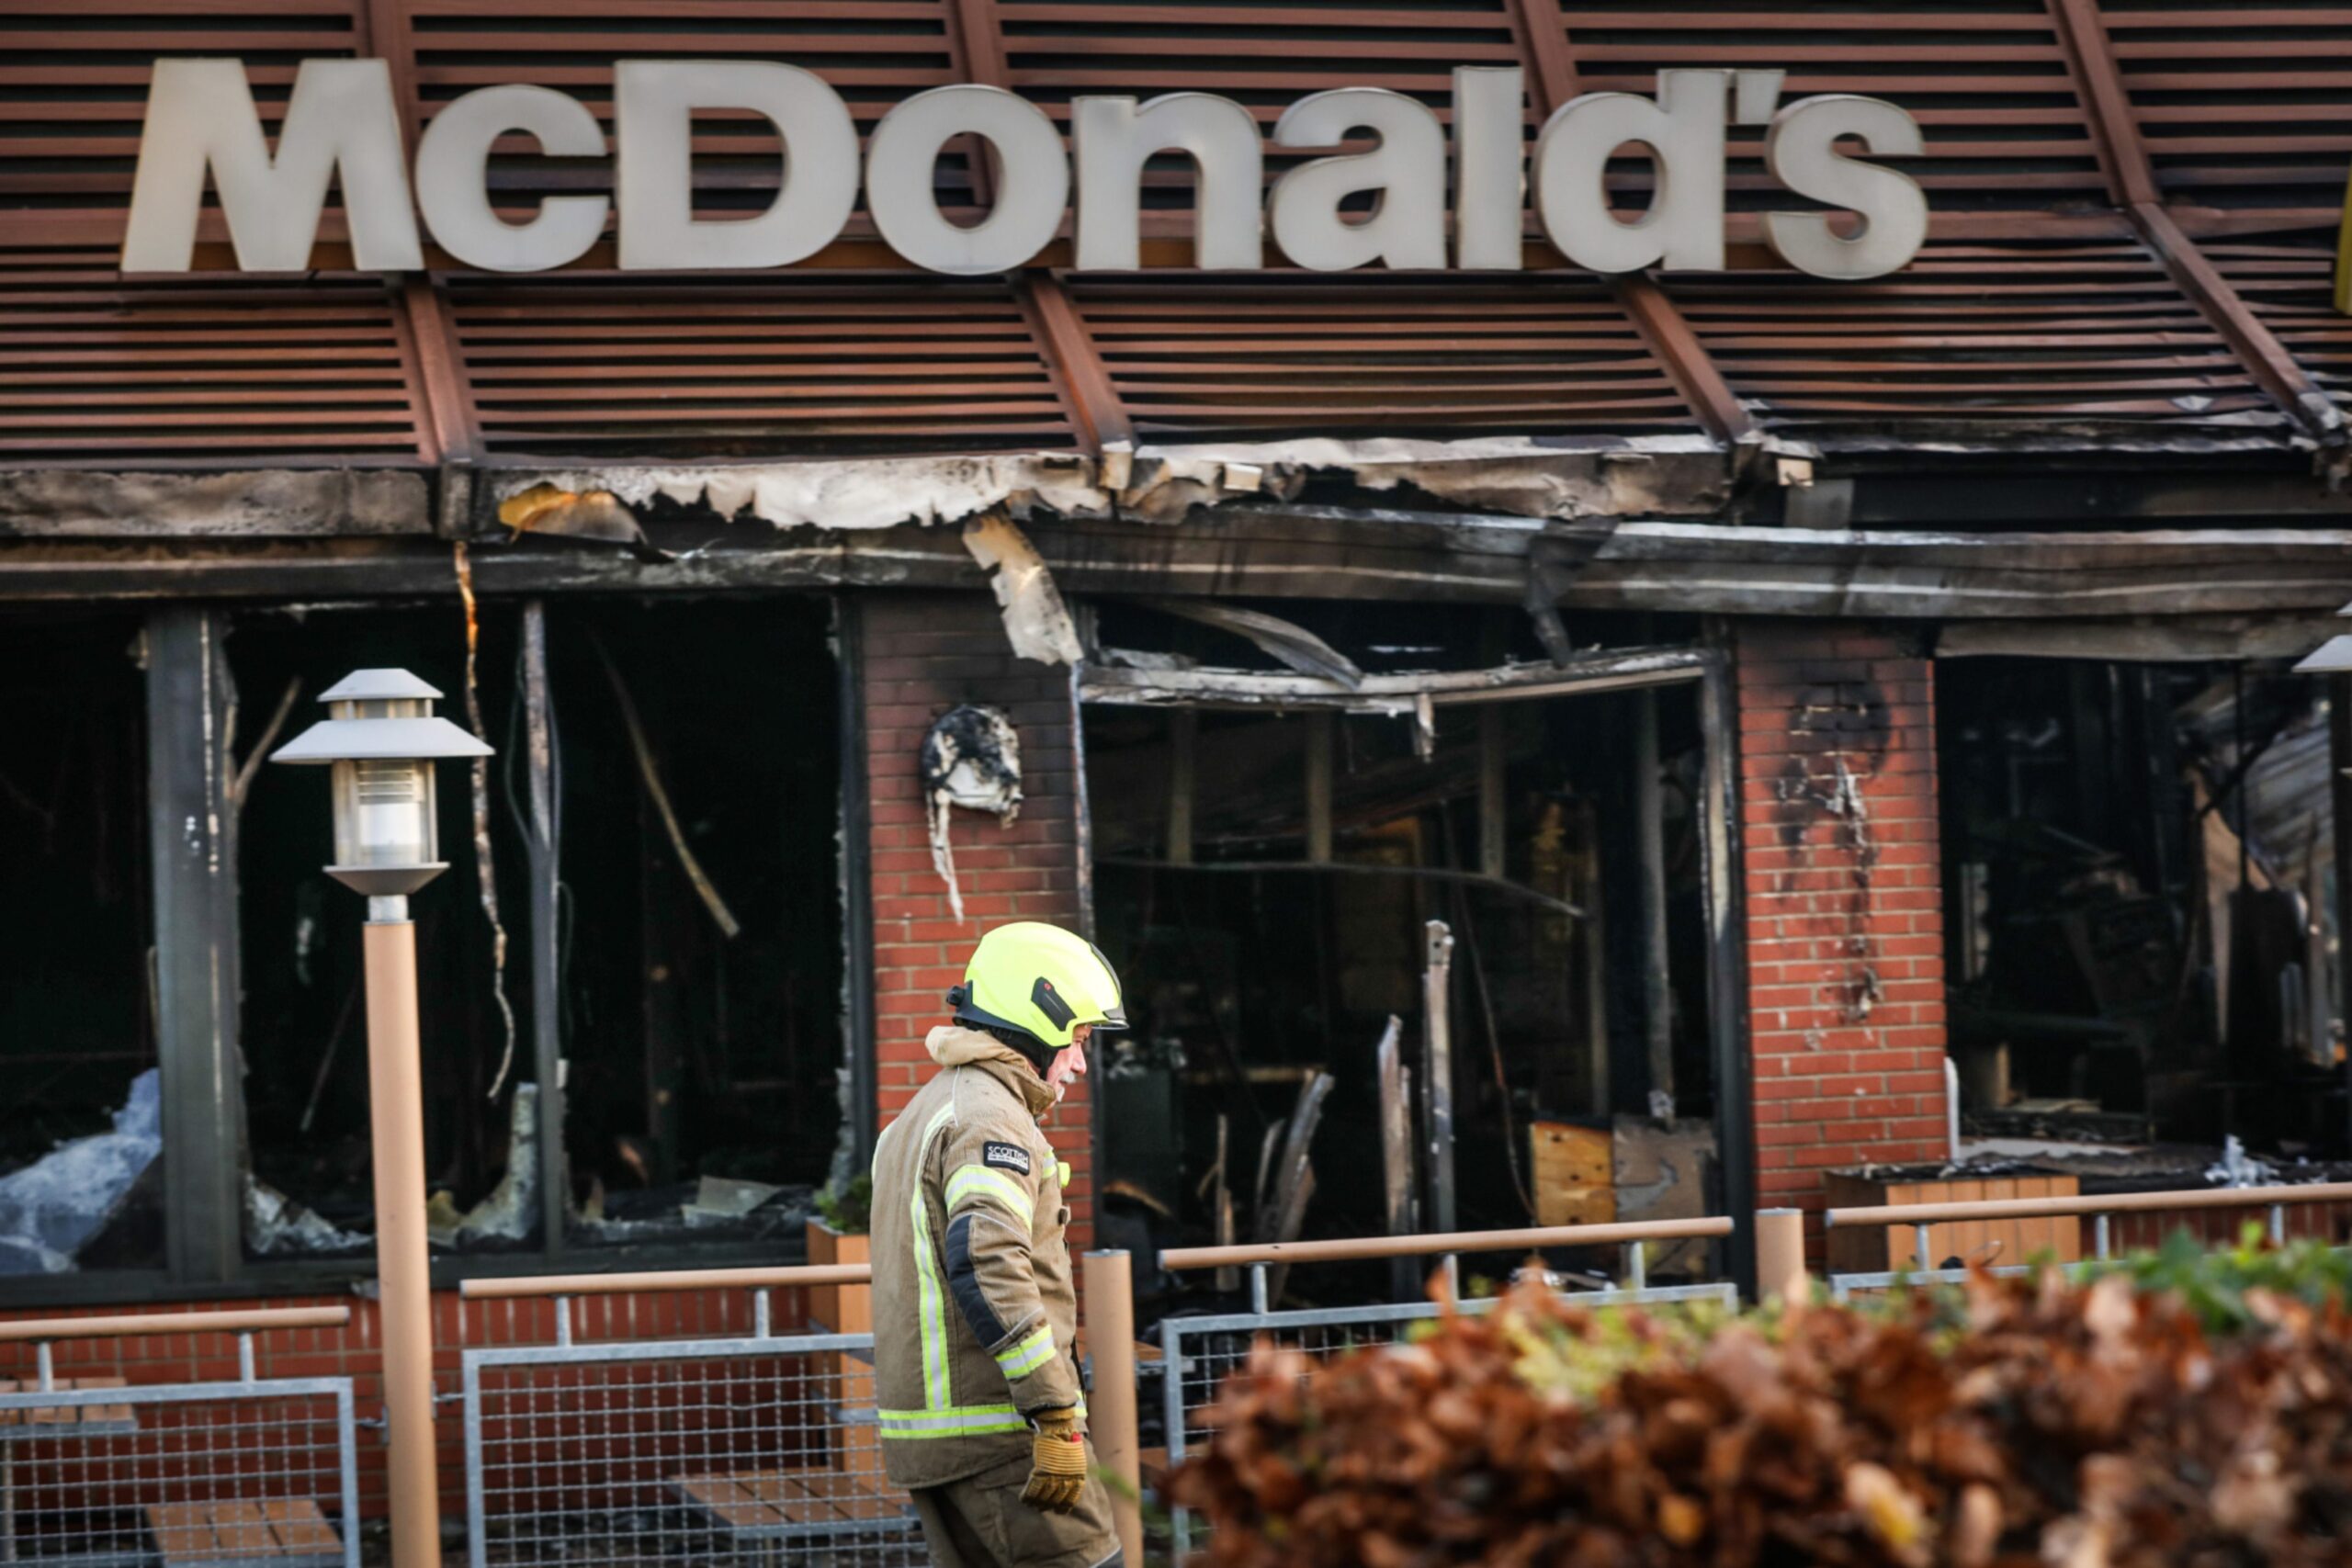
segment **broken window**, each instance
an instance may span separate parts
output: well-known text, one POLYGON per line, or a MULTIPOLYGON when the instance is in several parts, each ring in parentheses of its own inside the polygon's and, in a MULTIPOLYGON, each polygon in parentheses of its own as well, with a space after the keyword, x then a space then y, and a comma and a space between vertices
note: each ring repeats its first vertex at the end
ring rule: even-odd
POLYGON ((7 869, 6 939, 0 942, 0 1277, 160 1267, 164 1260, 160 1105, 150 943, 144 704, 138 618, 17 615, 0 624, 0 865, 7 869))
MULTIPOLYGON (((1561 695, 1539 684, 1551 666, 1519 615, 1449 607, 1266 604, 1289 629, 1213 624, 1162 607, 1099 606, 1100 679, 1085 723, 1099 939, 1123 969, 1134 1030, 1115 1039, 1102 1083, 1106 1217, 1196 1239, 1379 1234, 1394 1227, 1381 1156, 1385 1134, 1424 1146, 1431 1116, 1427 1043, 1431 920, 1453 937, 1442 1002, 1449 1034, 1453 1179, 1414 1159, 1408 1226, 1476 1228, 1710 1213, 1712 1081, 1700 846, 1702 748, 1695 682, 1561 695), (1284 1190, 1286 1125, 1302 1101, 1319 1098, 1322 1129, 1311 1142, 1322 1177, 1304 1205, 1284 1190), (1503 701, 1483 682, 1430 682, 1431 700, 1349 700, 1401 672, 1506 671, 1503 701), (1390 1018, 1401 1022, 1393 1053, 1380 1047, 1390 1018)), ((1608 626, 1627 642, 1645 628, 1608 626)))
POLYGON ((1942 661, 1938 684, 1949 969, 1953 987, 1951 1043, 1970 1149, 2043 1159, 2120 1148, 2144 1166, 2151 1145, 2184 1145, 2167 1157, 2195 1178, 2234 1139, 2274 1158, 2346 1156, 2333 810, 2325 683, 2276 665, 1981 658, 1942 661))
MULTIPOLYGON (((545 611, 550 780, 557 816, 554 1010, 560 1049, 562 1245, 755 1245, 798 1235, 811 1187, 825 1178, 840 1138, 842 1056, 836 682, 822 601, 766 599, 652 605, 591 600, 545 611)), ((437 1250, 530 1252, 548 1248, 536 1028, 543 1000, 532 995, 531 774, 519 608, 489 602, 481 615, 479 693, 490 760, 487 807, 505 958, 502 977, 478 872, 471 784, 464 764, 442 765, 440 838, 450 870, 416 898, 431 1230, 437 1250)), ((263 768, 245 808, 241 854, 247 1115, 250 1127, 249 1254, 266 1257, 353 1251, 372 1236, 359 900, 324 877, 328 795, 308 771, 263 768)), ((246 713, 269 712, 296 681, 302 723, 320 687, 356 667, 405 666, 447 694, 441 709, 465 723, 463 618, 454 601, 444 607, 245 615, 229 645, 246 713)))

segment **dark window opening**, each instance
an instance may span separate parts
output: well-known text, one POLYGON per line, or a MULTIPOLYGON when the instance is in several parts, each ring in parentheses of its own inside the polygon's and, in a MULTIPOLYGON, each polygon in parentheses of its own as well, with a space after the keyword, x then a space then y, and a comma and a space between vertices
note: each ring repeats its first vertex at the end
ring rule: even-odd
MULTIPOLYGON (((657 1249, 797 1236, 810 1189, 827 1175, 840 1135, 841 994, 836 682, 820 600, 555 604, 546 614, 559 851, 556 933, 567 1245, 657 1249)), ((438 786, 443 876, 412 899, 418 936, 431 1226, 437 1251, 528 1253, 545 1248, 532 965, 528 762, 518 606, 485 604, 478 667, 484 730, 500 754, 490 762, 490 829, 514 1025, 512 1046, 493 997, 492 932, 481 903, 468 766, 442 763, 438 786)), ((241 881, 249 1167, 248 1253, 271 1257, 357 1252, 373 1232, 358 937, 365 902, 322 874, 330 841, 326 783, 313 770, 264 766, 242 818, 241 881)), ((317 692, 355 667, 408 667, 447 694, 438 711, 465 724, 463 620, 454 606, 242 617, 229 649, 245 714, 266 716, 292 679, 305 683, 288 735, 319 716, 317 692)))
MULTIPOLYGON (((1386 1232, 1377 1043, 1391 1015, 1400 1020, 1401 1061, 1422 1077, 1427 921, 1444 920, 1453 935, 1449 1004, 1457 1226, 1467 1229, 1617 1219, 1617 1168, 1630 1160, 1696 1213, 1713 1213, 1712 1077, 1701 855, 1702 743, 1695 682, 1654 689, 1438 705, 1428 738, 1410 711, 1377 715, 1092 705, 1085 718, 1099 938, 1125 979, 1132 1031, 1114 1039, 1101 1084, 1105 1236, 1127 1224, 1159 1246, 1216 1239, 1221 1190, 1231 1196, 1234 1239, 1257 1239, 1277 1201, 1263 1149, 1318 1072, 1334 1079, 1310 1151, 1317 1176, 1303 1234, 1355 1236, 1386 1232), (1642 707, 1656 711, 1668 981, 1658 1050, 1646 1025, 1645 888, 1633 750, 1642 707), (1330 864, 1311 864, 1310 837, 1329 831, 1330 864), (1328 807, 1310 802, 1328 775, 1328 807)), ((1437 606, 1267 604, 1261 608, 1310 628, 1368 673, 1492 668, 1542 659, 1522 615, 1437 606)), ((1097 634, 1110 663, 1281 671, 1283 665, 1229 632, 1132 607, 1102 606, 1097 634)), ((1428 1162, 1416 1158, 1417 1228, 1434 1228, 1428 1162)), ((1609 628, 1617 646, 1667 638, 1630 622, 1609 628)), ((1294 1287, 1320 1292, 1341 1281, 1299 1277, 1294 1287)), ((1427 1142, 1418 1106, 1413 1143, 1427 1142)))
POLYGON ((2165 1157, 2199 1178, 2232 1137, 2268 1159, 2346 1157, 2331 762, 2324 683, 2274 664, 2151 663, 1985 658, 1939 663, 1938 686, 1948 970, 1953 995, 1951 1040, 1970 1149, 2036 1159, 2106 1148, 2145 1166, 2147 1145, 2186 1145, 2165 1157))
POLYGON ((138 617, 12 616, 0 626, 0 860, 8 893, 0 928, 0 1277, 159 1267, 164 1263, 160 1103, 150 944, 151 909, 145 712, 138 617))

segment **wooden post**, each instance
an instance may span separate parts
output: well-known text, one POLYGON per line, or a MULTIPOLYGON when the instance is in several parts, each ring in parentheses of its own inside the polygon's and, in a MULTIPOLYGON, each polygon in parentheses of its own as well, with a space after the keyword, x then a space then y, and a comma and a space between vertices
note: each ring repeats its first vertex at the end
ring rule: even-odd
POLYGON ((1456 1227, 1455 1175, 1450 1030, 1450 967, 1454 939, 1446 922, 1430 919, 1426 926, 1427 942, 1424 994, 1424 1094, 1430 1201, 1426 1211, 1432 1229, 1451 1233, 1456 1227))
POLYGON ((167 1263, 177 1284, 233 1280, 242 1265, 241 1130, 243 1111, 238 1051, 237 814, 227 799, 229 760, 221 743, 235 696, 223 646, 226 616, 215 609, 175 607, 157 610, 148 619, 144 638, 158 1061, 165 1138, 162 1156, 167 1263))
MULTIPOLYGON (((1375 1052, 1380 1124, 1385 1233, 1392 1236, 1409 1235, 1416 1230, 1413 1209, 1413 1157, 1411 1075, 1401 1056, 1401 1020, 1391 1014, 1375 1052)), ((1414 1296, 1417 1280, 1413 1267, 1400 1260, 1392 1263, 1392 1294, 1400 1301, 1414 1296)))
POLYGON ((1479 864, 1482 874, 1500 880, 1506 874, 1506 775, 1507 757, 1502 704, 1484 704, 1478 711, 1479 768, 1479 864))
POLYGON ((1111 1489, 1112 1514, 1125 1562, 1137 1565, 1144 1563, 1140 1498, 1140 1461, 1130 1256, 1125 1250, 1094 1250, 1083 1254, 1081 1261, 1087 1339, 1093 1374, 1088 1420, 1098 1462, 1120 1483, 1111 1489))
MULTIPOLYGON (((2336 928, 2338 935, 2338 1011, 2352 1028, 2352 674, 2338 673, 2329 678, 2330 788, 2336 894, 2336 928)), ((2352 1051, 2347 1049, 2345 1068, 2348 1085, 2352 1085, 2352 1051)), ((2352 1147, 2352 1126, 2347 1126, 2347 1147, 2352 1147)), ((2352 1117, 2352 1097, 2347 1097, 2347 1115, 2352 1117)))
POLYGON ((1790 1304, 1803 1303, 1810 1299, 1811 1281, 1805 1269, 1802 1211, 1791 1208, 1756 1211, 1754 1238, 1758 1272, 1757 1296, 1760 1304, 1776 1297, 1790 1304))
POLYGON ((1676 1091, 1672 1043, 1671 995, 1668 971, 1668 956, 1663 817, 1657 691, 1645 688, 1634 697, 1635 720, 1633 745, 1634 824, 1640 870, 1644 1016, 1643 1022, 1651 1113, 1670 1116, 1676 1091))
POLYGON ((527 853, 532 1029, 537 1105, 544 1251, 550 1260, 562 1255, 568 1224, 570 1184, 565 1151, 559 953, 560 846, 556 841, 553 768, 554 729, 548 667, 545 601, 533 597, 523 607, 523 692, 528 775, 529 833, 527 853))
POLYGON ((1332 770, 1335 732, 1334 716, 1326 711, 1308 715, 1306 721, 1305 774, 1306 799, 1306 858, 1311 863, 1329 863, 1333 851, 1332 770))
POLYGON ((1575 933, 1580 945, 1585 998, 1586 1027, 1589 1055, 1589 1111, 1596 1116, 1608 1117, 1612 1113, 1609 1005, 1609 970, 1606 937, 1605 883, 1601 871, 1598 822, 1589 801, 1576 802, 1578 852, 1576 862, 1578 874, 1575 900, 1585 912, 1575 933))
POLYGON ((1170 715, 1170 748, 1167 819, 1167 859, 1171 864, 1189 865, 1193 860, 1194 772, 1198 714, 1191 709, 1179 709, 1170 715))

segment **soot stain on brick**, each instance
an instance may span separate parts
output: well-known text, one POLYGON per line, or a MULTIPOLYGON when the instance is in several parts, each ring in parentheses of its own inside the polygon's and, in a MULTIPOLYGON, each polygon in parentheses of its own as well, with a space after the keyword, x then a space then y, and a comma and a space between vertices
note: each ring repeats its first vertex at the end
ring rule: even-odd
MULTIPOLYGON (((1818 667, 1805 671, 1808 686, 1789 714, 1788 727, 1793 744, 1775 783, 1781 844, 1793 852, 1804 849, 1808 830, 1820 822, 1835 824, 1827 848, 1835 851, 1847 885, 1835 891, 1839 931, 1836 939, 1838 971, 1819 987, 1844 1024, 1864 1023, 1883 996, 1869 933, 1870 896, 1879 851, 1862 784, 1874 775, 1892 743, 1894 725, 1884 694, 1873 681, 1852 679, 1849 669, 1818 667), (1825 778, 1816 772, 1826 759, 1830 771, 1825 778), (1849 756, 1864 764, 1859 774, 1849 763, 1849 756)), ((1802 861, 1779 873, 1783 894, 1801 893, 1802 861)), ((1818 1044, 1817 1032, 1811 1032, 1808 1042, 1818 1044)))

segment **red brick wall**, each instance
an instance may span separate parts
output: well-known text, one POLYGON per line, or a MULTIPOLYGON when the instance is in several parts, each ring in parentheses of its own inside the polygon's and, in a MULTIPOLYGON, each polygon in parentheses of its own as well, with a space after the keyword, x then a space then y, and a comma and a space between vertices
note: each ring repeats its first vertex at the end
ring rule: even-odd
MULTIPOLYGON (((934 1070, 922 1045, 927 1032, 944 1019, 944 994, 959 980, 970 948, 989 926, 1021 918, 1076 927, 1079 921, 1076 774, 1069 671, 1012 656, 991 595, 977 592, 874 595, 862 614, 876 987, 876 1077, 881 1120, 887 1125, 934 1070), (1020 735, 1025 798, 1018 820, 1009 827, 984 814, 956 810, 951 839, 965 918, 954 919, 945 885, 933 868, 917 770, 922 735, 938 715, 967 702, 1002 707, 1020 735)), ((1046 1134, 1074 1172, 1070 1244, 1074 1255, 1091 1244, 1091 1140, 1088 1086, 1081 1081, 1048 1120, 1046 1134)))
MULTIPOLYGON (((1873 1161, 1911 1163, 1944 1155, 1944 993, 1931 663, 1891 636, 1853 622, 1744 622, 1736 647, 1748 962, 1759 1194, 1763 1206, 1821 1208, 1826 1169, 1873 1161)), ((1808 1219, 1809 1247, 1818 1258, 1819 1225, 1808 1219)))
MULTIPOLYGON (((8 1314, 7 1317, 107 1315, 119 1313, 348 1305, 352 1320, 344 1327, 266 1331, 255 1337, 255 1371, 264 1380, 349 1376, 355 1380, 355 1412, 364 1420, 382 1416, 379 1303, 345 1295, 214 1303, 198 1308, 171 1303, 8 1314)), ((753 1331, 753 1293, 738 1290, 581 1297, 571 1303, 575 1341, 750 1336, 753 1331)), ((239 1376, 236 1336, 224 1333, 57 1341, 52 1348, 56 1377, 114 1376, 133 1385, 233 1381, 239 1376)), ((464 1302, 453 1291, 434 1295, 435 1388, 446 1396, 460 1392, 460 1351, 482 1347, 553 1344, 556 1336, 552 1300, 464 1302)), ((439 1406, 437 1455, 445 1517, 464 1517, 463 1430, 457 1404, 439 1406)), ((361 1429, 357 1446, 362 1516, 380 1518, 385 1513, 388 1454, 379 1430, 361 1429)), ((0 1377, 33 1385, 38 1374, 34 1345, 0 1344, 0 1377)), ((795 1333, 808 1322, 808 1303, 797 1291, 775 1292, 772 1305, 775 1332, 795 1333)), ((157 1407, 142 1406, 142 1430, 171 1418, 157 1407)), ((318 1500, 332 1506, 332 1490, 318 1500)), ((219 1407, 196 1406, 200 1416, 219 1407)), ((28 1469, 27 1485, 38 1483, 28 1469)))

